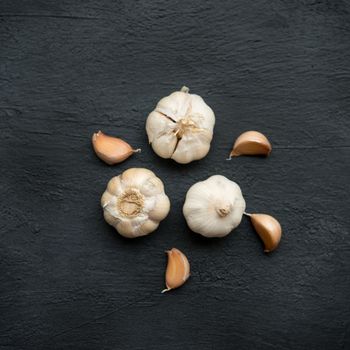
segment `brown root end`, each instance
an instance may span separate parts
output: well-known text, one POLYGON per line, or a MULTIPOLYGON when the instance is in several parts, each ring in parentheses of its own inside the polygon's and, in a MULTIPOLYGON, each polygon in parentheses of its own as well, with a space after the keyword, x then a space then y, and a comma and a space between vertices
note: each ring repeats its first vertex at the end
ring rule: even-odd
POLYGON ((127 189, 118 199, 117 208, 124 216, 129 218, 137 216, 143 209, 144 203, 144 198, 140 192, 134 189, 127 189))

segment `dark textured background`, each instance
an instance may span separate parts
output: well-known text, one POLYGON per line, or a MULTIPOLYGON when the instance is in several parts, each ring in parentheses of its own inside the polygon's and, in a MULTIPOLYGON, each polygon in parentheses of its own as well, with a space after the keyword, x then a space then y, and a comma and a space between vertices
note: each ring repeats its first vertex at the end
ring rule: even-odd
POLYGON ((0 74, 1 198, 0 349, 350 349, 350 246, 349 242, 350 72, 350 3, 346 1, 206 1, 38 1, 0 0, 0 74), (280 220, 284 229, 282 243, 275 253, 267 256, 247 219, 226 239, 206 240, 188 231, 181 211, 185 194, 190 185, 213 174, 223 174, 241 185, 249 211, 270 213, 280 220), (203 97, 216 113, 217 121, 211 151, 205 159, 186 166, 158 158, 148 145, 144 129, 145 119, 158 100, 185 84, 203 97), (99 200, 108 180, 128 167, 148 167, 163 179, 172 204, 170 215, 153 235, 137 240, 122 239, 103 219, 99 200), (99 129, 121 137, 143 151, 118 166, 108 167, 96 157, 91 148, 90 136, 99 129), (270 158, 241 158, 225 161, 234 140, 241 132, 250 129, 260 130, 270 138, 274 148, 270 158), (188 255, 192 268, 192 278, 180 289, 162 296, 166 261, 164 250, 176 246, 188 255))

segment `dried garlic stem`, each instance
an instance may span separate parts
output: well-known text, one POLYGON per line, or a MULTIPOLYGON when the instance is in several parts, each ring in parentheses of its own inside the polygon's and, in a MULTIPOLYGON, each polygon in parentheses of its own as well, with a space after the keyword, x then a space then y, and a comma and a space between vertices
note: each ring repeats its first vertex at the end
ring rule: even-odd
POLYGON ((183 86, 180 91, 183 92, 188 93, 189 92, 189 88, 185 86, 183 86))

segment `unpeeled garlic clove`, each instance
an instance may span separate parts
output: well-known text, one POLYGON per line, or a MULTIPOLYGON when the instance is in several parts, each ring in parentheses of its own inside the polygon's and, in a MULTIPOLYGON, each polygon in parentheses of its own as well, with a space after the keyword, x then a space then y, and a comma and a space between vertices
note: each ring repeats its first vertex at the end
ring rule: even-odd
POLYGON ((121 139, 115 137, 109 136, 100 131, 93 134, 92 138, 92 142, 94 150, 98 157, 108 164, 111 165, 119 163, 125 160, 133 154, 137 152, 141 152, 141 149, 134 150, 130 145, 121 139))
POLYGON ((281 237, 282 233, 282 229, 280 223, 273 217, 269 215, 265 214, 250 214, 244 213, 250 217, 253 226, 258 234, 262 240, 265 246, 264 252, 268 253, 273 251, 278 247, 281 237))
POLYGON ((186 282, 190 275, 190 266, 187 257, 179 250, 175 248, 170 249, 172 250, 166 252, 168 255, 168 262, 166 272, 166 287, 168 287, 161 292, 163 293, 179 287, 186 282))
POLYGON ((237 156, 244 155, 257 155, 268 156, 272 150, 272 146, 266 136, 261 133, 257 131, 248 131, 243 133, 237 138, 235 142, 229 158, 230 159, 237 156))

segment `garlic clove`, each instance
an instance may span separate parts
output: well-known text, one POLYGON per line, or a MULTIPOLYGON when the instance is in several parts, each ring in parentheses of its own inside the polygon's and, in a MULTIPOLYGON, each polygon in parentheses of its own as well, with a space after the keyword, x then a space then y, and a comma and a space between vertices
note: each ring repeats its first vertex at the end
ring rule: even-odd
POLYGON ((248 131, 243 133, 237 138, 235 142, 229 158, 242 155, 257 155, 268 156, 272 150, 272 146, 266 136, 261 133, 257 131, 248 131))
POLYGON ((163 195, 159 195, 157 198, 157 202, 155 206, 149 213, 149 217, 154 220, 159 221, 163 220, 168 214, 170 210, 170 201, 168 197, 164 194, 163 195))
POLYGON ((178 139, 173 131, 160 136, 153 141, 151 145, 153 150, 156 151, 159 156, 166 159, 171 157, 173 154, 175 150, 178 143, 178 139))
POLYGON ((165 279, 167 288, 162 291, 162 293, 166 292, 179 287, 186 282, 190 275, 190 266, 187 257, 179 250, 175 248, 170 249, 172 250, 166 252, 168 255, 168 262, 166 270, 166 275, 165 279))
POLYGON ((158 228, 159 224, 159 222, 155 222, 155 221, 148 219, 145 223, 141 225, 138 231, 138 236, 141 236, 146 235, 154 231, 158 228))
POLYGON ((143 168, 130 168, 128 169, 122 173, 121 180, 124 186, 127 187, 135 187, 140 189, 141 190, 143 186, 150 178, 155 177, 155 174, 150 170, 143 168))
POLYGON ((134 153, 142 151, 139 149, 135 150, 127 143, 121 139, 106 135, 99 130, 98 133, 94 133, 92 137, 92 142, 95 152, 99 158, 108 164, 111 165, 119 163, 123 161, 129 157, 134 153))
POLYGON ((139 236, 135 231, 131 220, 122 220, 124 221, 120 221, 116 226, 118 233, 124 237, 129 238, 135 238, 139 236))
POLYGON ((101 198, 101 204, 102 208, 104 208, 111 204, 114 204, 116 202, 115 197, 114 195, 107 191, 105 191, 101 198))
POLYGON ((149 115, 146 122, 146 131, 148 136, 148 140, 150 144, 151 143, 162 134, 165 134, 174 127, 174 121, 173 121, 169 118, 163 114, 160 113, 156 111, 152 111, 149 115))
POLYGON ((156 107, 156 111, 172 119, 176 122, 185 115, 189 108, 191 103, 191 95, 188 93, 190 89, 183 87, 181 91, 177 91, 170 94, 170 95, 163 98, 159 101, 156 107))
POLYGON ((104 218, 107 223, 115 228, 116 228, 120 220, 111 214, 108 210, 104 210, 104 218))
POLYGON ((194 160, 198 160, 204 157, 208 154, 210 147, 210 141, 213 135, 205 130, 200 133, 185 133, 182 138, 178 143, 175 151, 172 155, 171 158, 177 162, 181 164, 186 164, 194 160), (190 148, 191 152, 188 152, 190 148))
POLYGON ((164 187, 163 183, 159 178, 155 177, 151 177, 144 183, 141 189, 141 193, 146 196, 153 196, 164 193, 164 187))
POLYGON ((111 193, 113 195, 118 195, 122 193, 124 188, 123 189, 123 185, 120 179, 120 176, 115 176, 109 181, 107 187, 107 191, 111 193))
POLYGON ((279 244, 281 237, 282 233, 282 229, 280 223, 273 217, 269 215, 265 214, 247 214, 250 218, 253 225, 256 231, 262 240, 265 246, 264 252, 271 252, 277 248, 279 244))
MULTIPOLYGON (((196 113, 191 114, 191 118, 199 128, 203 128, 208 130, 212 130, 213 125, 215 125, 215 115, 211 107, 206 104, 202 97, 198 95, 192 94, 191 105, 191 109, 196 111, 196 113), (206 118, 201 117, 205 114, 206 118)), ((212 138, 213 132, 211 131, 211 135, 209 141, 210 142, 212 138)))

